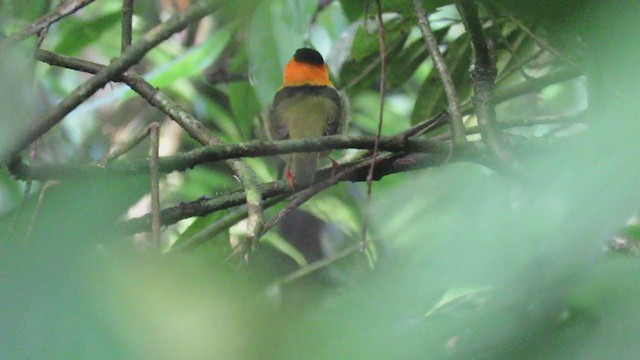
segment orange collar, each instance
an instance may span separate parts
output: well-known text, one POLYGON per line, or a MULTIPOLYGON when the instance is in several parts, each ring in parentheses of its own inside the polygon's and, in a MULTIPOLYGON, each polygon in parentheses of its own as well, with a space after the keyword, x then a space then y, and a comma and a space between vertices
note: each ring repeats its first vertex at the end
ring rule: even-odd
POLYGON ((293 86, 311 85, 320 86, 329 86, 333 87, 332 83, 329 79, 328 70, 325 64, 317 65, 297 61, 292 58, 288 63, 285 68, 282 87, 293 86))

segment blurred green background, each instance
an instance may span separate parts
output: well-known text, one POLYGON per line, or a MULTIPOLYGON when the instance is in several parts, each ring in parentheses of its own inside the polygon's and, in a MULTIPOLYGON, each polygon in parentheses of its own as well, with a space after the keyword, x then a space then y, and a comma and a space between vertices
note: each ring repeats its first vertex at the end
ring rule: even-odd
MULTIPOLYGON (((234 209, 185 220, 163 228, 163 257, 151 248, 149 233, 129 234, 119 224, 149 212, 148 175, 106 175, 25 182, 3 166, 0 178, 0 359, 636 359, 640 353, 640 282, 638 206, 640 202, 639 102, 640 94, 640 3, 566 0, 480 1, 480 18, 497 66, 497 119, 510 152, 525 175, 520 177, 475 163, 471 159, 385 177, 374 183, 369 223, 370 248, 361 252, 358 245, 367 207, 366 184, 344 182, 317 195, 263 237, 249 265, 232 256, 232 245, 243 239, 243 222, 228 227, 195 249, 173 255, 172 245, 206 230, 234 209), (540 79, 563 71, 576 75, 544 87, 532 86, 540 79), (531 88, 517 96, 508 96, 522 84, 531 88), (310 270, 306 277, 286 277, 300 270, 310 270)), ((346 90, 352 104, 351 135, 374 135, 378 124, 380 67, 376 2, 348 0, 217 1, 214 13, 151 50, 134 69, 191 113, 219 138, 232 144, 264 137, 259 118, 280 85, 282 69, 296 48, 309 45, 322 52, 337 87, 346 90)), ((155 120, 161 123, 161 156, 184 152, 200 146, 164 115, 122 84, 113 82, 101 89, 22 154, 22 160, 32 166, 94 163, 155 120)), ((383 135, 394 135, 445 110, 447 101, 417 25, 411 0, 381 0, 388 59, 383 135)), ((1 50, 0 69, 0 159, 51 108, 92 75, 33 61, 36 36, 1 50)), ((122 0, 99 0, 50 27, 40 47, 56 53, 106 64, 120 54, 122 0)), ((458 12, 452 1, 423 1, 462 101, 469 102, 473 93, 468 71, 474 56, 458 12)), ((217 162, 161 176, 162 208, 239 188, 231 173, 217 162)), ((7 37, 53 9, 59 2, 46 0, 0 0, 0 32, 7 37)), ((192 2, 155 0, 134 2, 133 41, 192 2)), ((276 157, 245 159, 263 183, 279 177, 276 157)), ((124 156, 140 160, 148 155, 148 138, 124 156)), ((447 140, 447 126, 423 134, 424 138, 447 140)), ((478 125, 472 110, 464 119, 468 130, 478 125)), ((352 150, 337 153, 344 161, 362 154, 352 150)), ((265 210, 265 219, 273 218, 284 203, 265 210)), ((480 141, 470 130, 469 140, 480 141)))

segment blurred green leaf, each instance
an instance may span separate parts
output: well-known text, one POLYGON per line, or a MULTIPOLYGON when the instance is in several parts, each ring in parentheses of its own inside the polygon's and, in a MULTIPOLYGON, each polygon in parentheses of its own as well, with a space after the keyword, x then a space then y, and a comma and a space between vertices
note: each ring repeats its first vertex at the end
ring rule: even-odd
POLYGON ((109 30, 117 26, 121 20, 122 15, 120 10, 112 10, 93 18, 85 20, 80 20, 76 18, 71 18, 61 23, 60 36, 60 42, 55 46, 53 51, 64 55, 75 56, 83 49, 88 46, 96 43, 96 40, 109 30))
MULTIPOLYGON (((413 111, 411 115, 412 125, 425 120, 443 110, 447 109, 447 100, 440 76, 436 68, 434 67, 427 78, 420 87, 413 111)), ((451 43, 444 56, 445 62, 447 66, 459 98, 462 101, 468 97, 470 90, 469 71, 471 60, 471 47, 466 36, 461 36, 451 43)))
POLYGON ((315 12, 316 6, 314 2, 299 0, 274 0, 263 2, 256 8, 249 27, 248 38, 246 43, 249 62, 249 69, 257 97, 264 108, 271 103, 273 97, 282 82, 282 73, 285 66, 294 53, 296 49, 302 47, 308 30, 311 18, 315 12))
POLYGON ((261 241, 271 246, 275 249, 284 254, 292 259, 300 266, 307 266, 308 263, 303 254, 299 251, 276 232, 272 231, 264 235, 261 239, 261 241))
POLYGON ((189 78, 197 76, 201 76, 202 71, 219 57, 231 38, 231 33, 230 29, 218 29, 213 35, 201 43, 193 47, 169 62, 160 66, 144 76, 153 85, 159 88, 164 88, 169 86, 179 79, 189 78))

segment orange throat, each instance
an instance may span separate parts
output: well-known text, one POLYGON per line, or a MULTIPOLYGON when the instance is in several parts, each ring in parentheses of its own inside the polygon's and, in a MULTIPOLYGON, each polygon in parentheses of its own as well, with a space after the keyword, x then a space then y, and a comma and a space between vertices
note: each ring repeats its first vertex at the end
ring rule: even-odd
POLYGON ((285 68, 282 87, 310 85, 315 86, 334 86, 329 79, 328 69, 325 64, 316 65, 297 61, 295 59, 291 59, 288 63, 285 68))

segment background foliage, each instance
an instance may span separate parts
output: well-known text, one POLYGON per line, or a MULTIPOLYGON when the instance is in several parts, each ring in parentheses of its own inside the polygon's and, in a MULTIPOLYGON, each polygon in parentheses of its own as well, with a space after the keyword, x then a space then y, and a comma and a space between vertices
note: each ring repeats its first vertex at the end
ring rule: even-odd
MULTIPOLYGON (((244 239, 246 223, 226 220, 241 210, 232 208, 180 221, 163 229, 163 256, 158 256, 147 233, 130 234, 121 225, 150 212, 148 175, 104 174, 29 180, 7 167, 0 169, 0 358, 184 359, 391 359, 622 359, 638 357, 640 325, 637 246, 640 163, 638 104, 640 6, 631 1, 480 1, 480 18, 498 69, 495 93, 497 121, 511 160, 479 164, 473 156, 445 159, 431 167, 384 177, 374 183, 372 204, 366 201, 366 183, 343 182, 316 195, 262 237, 249 265, 233 254, 232 247, 244 239), (372 244, 360 252, 361 233, 366 216, 372 244), (194 235, 202 239, 194 249, 174 250, 194 235), (537 85, 556 74, 570 74, 541 86, 537 85)), ((290 0, 216 2, 213 14, 153 48, 134 69, 189 112, 222 141, 236 143, 264 137, 259 118, 280 85, 282 69, 297 47, 313 46, 324 55, 337 87, 346 91, 352 103, 352 135, 375 135, 379 113, 380 55, 375 2, 290 0)), ((36 62, 38 48, 103 64, 120 55, 122 0, 98 0, 51 26, 38 45, 34 36, 0 50, 0 154, 3 159, 43 114, 93 75, 36 62)), ((83 103, 20 155, 30 167, 93 164, 152 122, 161 122, 161 157, 201 147, 163 113, 121 83, 113 81, 83 103)), ((412 1, 382 0, 386 49, 386 88, 383 135, 394 135, 447 110, 446 96, 420 32, 412 1)), ((471 101, 473 49, 453 1, 423 1, 464 108, 468 139, 483 150, 471 101)), ((224 194, 240 187, 231 172, 218 162, 164 174, 161 181, 162 208, 224 194)), ((0 31, 8 37, 55 8, 57 1, 0 1, 0 31)), ((170 16, 192 5, 189 1, 138 1, 134 2, 133 43, 170 16)), ((277 179, 276 157, 244 158, 262 183, 277 179)), ((420 137, 449 143, 448 126, 438 126, 420 137)), ((123 156, 127 159, 145 159, 150 145, 146 139, 123 156)), ((343 163, 365 153, 349 149, 341 153, 343 163)), ((265 209, 265 219, 272 219, 285 203, 265 209)))

